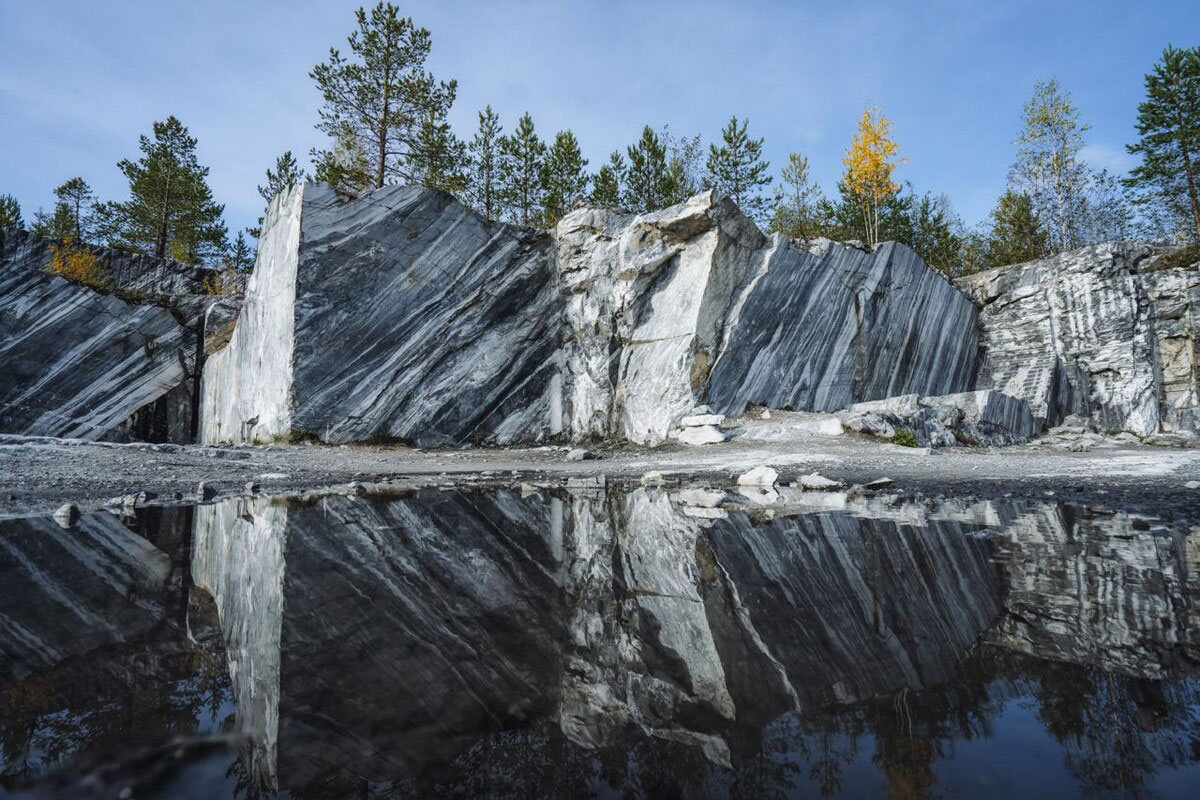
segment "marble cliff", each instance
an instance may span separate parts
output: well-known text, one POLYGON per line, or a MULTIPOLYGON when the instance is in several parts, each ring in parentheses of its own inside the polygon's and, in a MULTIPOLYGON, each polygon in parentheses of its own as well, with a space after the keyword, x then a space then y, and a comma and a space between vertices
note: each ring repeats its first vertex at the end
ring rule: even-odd
MULTIPOLYGON (((244 306, 196 298, 196 279, 177 266, 113 255, 108 263, 130 291, 101 293, 45 272, 47 241, 17 231, 0 240, 0 432, 115 439, 187 439, 193 428, 204 443, 407 441, 422 445, 613 441, 652 445, 679 437, 681 421, 737 417, 753 407, 838 414, 845 426, 887 438, 905 427, 924 445, 1020 443, 1076 413, 1100 429, 1137 435, 1196 430, 1200 415, 1196 330, 1200 315, 1200 269, 1166 265, 1157 250, 1132 244, 1103 245, 949 281, 904 246, 888 242, 871 251, 822 239, 805 244, 765 235, 728 200, 706 192, 671 208, 640 215, 585 208, 572 211, 553 230, 539 231, 484 219, 443 192, 391 185, 356 200, 337 195, 328 185, 309 184, 284 191, 270 206, 244 306)), ((711 422, 691 433, 697 443, 725 436, 711 422)))
POLYGON ((101 291, 66 279, 48 270, 52 240, 16 230, 0 230, 0 432, 87 439, 189 442, 194 440, 196 384, 203 355, 204 324, 236 315, 236 306, 206 293, 202 282, 208 272, 163 259, 154 259, 98 248, 94 252, 108 285, 101 291))
POLYGON ((704 405, 721 414, 740 415, 749 404, 824 411, 901 394, 936 396, 971 389, 978 357, 977 311, 972 301, 903 246, 889 244, 870 252, 826 241, 803 249, 779 236, 766 237, 729 201, 707 192, 666 210, 635 216, 594 209, 575 210, 549 233, 484 220, 443 193, 411 187, 387 186, 357 201, 340 197, 324 186, 311 184, 283 194, 269 208, 258 262, 231 345, 206 364, 202 437, 207 442, 249 442, 308 435, 329 443, 392 438, 426 444, 473 442, 505 445, 560 438, 662 443, 677 420, 704 405))

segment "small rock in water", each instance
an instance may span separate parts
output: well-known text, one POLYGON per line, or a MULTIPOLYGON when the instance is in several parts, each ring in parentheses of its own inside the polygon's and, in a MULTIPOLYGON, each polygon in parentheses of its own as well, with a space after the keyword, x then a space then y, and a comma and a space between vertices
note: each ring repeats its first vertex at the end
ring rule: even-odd
POLYGON ((800 487, 806 490, 824 490, 840 488, 844 485, 841 482, 829 479, 815 472, 807 475, 803 475, 798 478, 798 483, 800 487))
POLYGON ((569 450, 566 456, 566 461, 576 462, 599 459, 599 457, 595 452, 582 448, 574 448, 569 450))
POLYGON ((567 487, 572 488, 587 489, 604 488, 606 485, 606 477, 601 473, 600 475, 576 477, 569 477, 567 480, 567 487))
POLYGON ((702 508, 715 508, 725 499, 725 491, 699 488, 683 489, 676 496, 678 501, 687 506, 702 508))
POLYGON ((71 503, 66 503, 59 507, 56 511, 53 516, 54 521, 62 528, 71 528, 76 524, 80 516, 80 511, 78 507, 71 503))
POLYGON ((522 498, 526 498, 533 495, 538 494, 538 489, 534 485, 527 483, 520 483, 520 493, 522 498))
POLYGON ((197 485, 196 497, 198 502, 204 502, 212 499, 217 496, 217 490, 206 482, 202 481, 197 485))
POLYGON ((646 473, 642 476, 640 481, 643 486, 660 485, 664 482, 664 475, 659 471, 651 471, 646 473))
POLYGON ((351 496, 362 496, 367 494, 367 489, 363 484, 356 481, 353 481, 348 484, 346 493, 351 496))
POLYGON ((245 485, 245 491, 250 494, 257 494, 260 489, 260 485, 257 481, 248 481, 245 485))
POLYGON ((894 482, 891 478, 883 478, 877 479, 862 485, 864 489, 875 490, 886 488, 893 485, 894 482))
POLYGON ((772 418, 769 409, 763 409, 762 413, 760 418, 764 420, 768 420, 772 418))
POLYGON ((738 477, 737 483, 742 486, 763 486, 765 487, 774 486, 778 479, 778 474, 773 468, 764 465, 755 468, 745 473, 738 477))
POLYGON ((1193 481, 1188 481, 1185 485, 1186 488, 1191 489, 1200 489, 1200 481, 1192 480, 1193 481))

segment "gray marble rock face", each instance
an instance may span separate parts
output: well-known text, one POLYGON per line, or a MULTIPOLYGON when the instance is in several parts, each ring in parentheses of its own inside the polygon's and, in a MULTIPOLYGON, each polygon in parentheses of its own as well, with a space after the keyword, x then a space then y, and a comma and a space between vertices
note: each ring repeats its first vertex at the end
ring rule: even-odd
POLYGON ((974 446, 1002 446, 1026 442, 1039 432, 1040 426, 1025 401, 993 390, 979 390, 932 397, 923 397, 913 394, 854 404, 837 414, 844 426, 852 430, 891 440, 903 429, 912 432, 919 445, 934 447, 954 446, 962 444, 974 446))
POLYGON ((327 186, 312 184, 283 193, 268 210, 256 270, 229 347, 210 358, 205 377, 203 441, 262 441, 308 434, 328 443, 394 438, 425 444, 539 442, 558 435, 576 440, 613 439, 653 445, 665 441, 680 418, 709 403, 720 413, 740 413, 748 403, 826 410, 906 391, 933 395, 969 389, 976 360, 976 310, 971 301, 902 246, 887 245, 873 253, 830 243, 802 251, 778 236, 769 240, 730 202, 709 191, 668 209, 635 216, 584 208, 566 215, 551 235, 484 220, 443 193, 411 187, 385 187, 357 201, 340 198, 327 186))
POLYGON ((258 441, 310 435, 329 443, 398 438, 424 444, 536 441, 558 432, 552 398, 557 394, 558 296, 553 279, 552 242, 547 234, 487 221, 443 192, 390 185, 356 201, 342 198, 326 185, 310 184, 281 194, 268 210, 256 268, 247 288, 246 302, 228 347, 211 358, 205 370, 204 441, 258 441))
POLYGON ((1150 247, 1119 243, 1093 246, 1043 260, 992 270, 959 279, 958 284, 981 304, 982 358, 976 388, 990 388, 1027 400, 1040 423, 1055 425, 1071 412, 1093 418, 1099 426, 1147 436, 1161 429, 1192 428, 1198 415, 1195 322, 1199 312, 1196 266, 1155 271, 1150 247))
MULTIPOLYGON (((151 438, 155 440, 189 441, 192 404, 188 378, 193 374, 196 355, 194 328, 176 317, 176 310, 101 293, 48 272, 50 240, 20 231, 0 232, 0 432, 93 439, 151 438)), ((147 296, 155 285, 153 275, 137 282, 137 267, 162 263, 132 257, 129 263, 110 251, 99 251, 117 286, 129 297, 147 296)), ((173 291, 170 281, 161 291, 173 291)))
POLYGON ((727 327, 726 343, 715 362, 705 389, 705 398, 716 410, 739 416, 748 403, 792 410, 833 411, 854 403, 908 394, 939 395, 970 389, 978 354, 977 311, 969 299, 904 245, 885 243, 872 252, 820 239, 804 250, 776 235, 761 257, 758 276, 739 299, 727 327))

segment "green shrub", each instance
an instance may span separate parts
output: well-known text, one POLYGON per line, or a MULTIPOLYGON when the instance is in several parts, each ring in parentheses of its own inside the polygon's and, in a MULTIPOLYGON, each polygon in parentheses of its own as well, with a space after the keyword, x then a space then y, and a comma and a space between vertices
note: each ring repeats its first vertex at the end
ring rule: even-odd
POLYGON ((892 440, 894 444, 907 447, 918 447, 918 441, 915 434, 912 430, 905 428, 898 428, 892 440))

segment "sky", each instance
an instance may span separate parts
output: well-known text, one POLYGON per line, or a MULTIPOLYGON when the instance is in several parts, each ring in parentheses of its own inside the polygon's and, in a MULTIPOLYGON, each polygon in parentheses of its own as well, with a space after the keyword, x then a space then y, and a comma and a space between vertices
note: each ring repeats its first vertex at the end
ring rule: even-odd
MULTIPOLYGON (((969 225, 983 220, 1004 188, 1023 107, 1039 78, 1057 76, 1091 126, 1083 156, 1096 166, 1122 172, 1135 164, 1123 147, 1135 138, 1134 123, 1145 77, 1167 45, 1200 46, 1200 11, 1195 0, 1069 2, 984 0, 908 2, 741 2, 649 0, 400 0, 401 11, 432 33, 433 49, 426 67, 441 79, 457 78, 458 98, 449 118, 460 136, 470 138, 483 105, 492 104, 508 130, 529 110, 543 139, 566 127, 575 131, 592 170, 637 138, 644 124, 713 141, 732 113, 748 119, 776 178, 790 151, 807 155, 814 175, 826 192, 835 192, 845 152, 865 105, 882 105, 906 161, 896 174, 920 192, 944 193, 969 225)), ((307 74, 335 45, 344 50, 359 2, 0 0, 0 193, 17 197, 27 223, 39 207, 51 208, 53 187, 76 174, 85 177, 101 199, 125 199, 128 186, 115 164, 138 155, 138 137, 172 113, 189 128, 231 231, 254 224, 264 205, 256 190, 266 170, 285 149, 304 157, 325 139, 314 127, 321 98, 307 74)))

